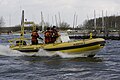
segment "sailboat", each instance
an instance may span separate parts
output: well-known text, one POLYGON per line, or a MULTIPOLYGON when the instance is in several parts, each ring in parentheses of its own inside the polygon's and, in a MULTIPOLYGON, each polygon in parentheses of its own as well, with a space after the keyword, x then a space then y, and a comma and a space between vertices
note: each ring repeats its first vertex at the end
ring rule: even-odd
MULTIPOLYGON (((92 34, 90 35, 90 39, 74 40, 70 40, 70 39, 67 33, 63 32, 58 33, 61 35, 55 42, 56 43, 44 44, 46 43, 42 43, 35 45, 30 44, 32 43, 27 44, 26 41, 27 43, 28 39, 24 38, 24 24, 29 23, 31 22, 24 22, 24 16, 22 13, 22 21, 21 32, 21 36, 18 40, 18 37, 17 39, 9 40, 12 45, 9 47, 13 50, 17 50, 23 52, 27 52, 28 54, 32 52, 38 52, 39 50, 40 49, 41 49, 51 52, 51 54, 57 51, 59 51, 65 54, 82 54, 87 57, 93 57, 97 54, 95 53, 88 53, 87 55, 83 53, 85 52, 88 52, 101 49, 102 48, 105 46, 105 40, 102 38, 92 38, 92 34), (12 43, 15 42, 15 44, 12 43)), ((35 28, 37 27, 33 26, 33 30, 35 30, 35 28)), ((21 12, 24 13, 24 12, 25 11, 21 12)))

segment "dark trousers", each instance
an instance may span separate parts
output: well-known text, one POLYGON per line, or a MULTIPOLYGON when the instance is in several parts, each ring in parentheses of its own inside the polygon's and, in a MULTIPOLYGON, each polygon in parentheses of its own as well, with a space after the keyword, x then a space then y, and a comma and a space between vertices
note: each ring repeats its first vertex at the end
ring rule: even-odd
POLYGON ((38 44, 38 40, 34 41, 32 41, 32 45, 37 45, 38 44))

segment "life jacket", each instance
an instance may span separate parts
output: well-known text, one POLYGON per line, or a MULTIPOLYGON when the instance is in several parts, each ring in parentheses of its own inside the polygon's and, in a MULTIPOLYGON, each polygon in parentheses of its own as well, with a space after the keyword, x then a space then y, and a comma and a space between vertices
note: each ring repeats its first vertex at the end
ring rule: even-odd
POLYGON ((51 43, 51 39, 52 35, 51 31, 46 31, 44 34, 45 38, 45 43, 48 44, 46 43, 51 43))
POLYGON ((37 32, 35 31, 33 31, 31 37, 32 35, 32 41, 37 41, 37 38, 39 38, 39 36, 37 32))

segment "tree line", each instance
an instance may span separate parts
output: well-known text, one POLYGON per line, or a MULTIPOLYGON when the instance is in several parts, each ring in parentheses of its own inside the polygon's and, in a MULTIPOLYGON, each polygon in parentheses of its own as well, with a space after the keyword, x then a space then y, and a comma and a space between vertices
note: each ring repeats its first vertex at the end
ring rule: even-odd
MULTIPOLYGON (((119 16, 111 15, 113 16, 109 16, 96 18, 96 26, 96 30, 103 31, 108 31, 106 32, 113 31, 114 30, 119 32, 120 34, 120 16, 119 16), (103 19, 104 21, 104 26, 103 23, 103 19)), ((79 25, 76 27, 74 28, 77 30, 83 29, 90 30, 95 30, 94 21, 95 19, 91 19, 89 20, 85 20, 83 24, 84 25, 79 25)), ((21 26, 20 25, 16 25, 12 27, 6 27, 8 28, 4 27, 5 23, 4 19, 2 18, 4 17, 0 17, 0 32, 9 31, 20 31, 21 29, 20 28, 21 26)), ((71 25, 66 22, 62 22, 58 24, 60 25, 58 26, 57 27, 61 30, 63 30, 74 29, 70 26, 71 25)), ((44 24, 45 26, 44 27, 45 31, 47 27, 51 27, 53 26, 48 24, 50 23, 46 22, 44 24)), ((39 24, 35 24, 38 29, 39 27, 39 30, 42 30, 42 24, 41 23, 39 24)), ((26 30, 32 30, 32 28, 30 25, 29 27, 25 27, 26 30)))
MULTIPOLYGON (((96 18, 96 26, 96 30, 104 31, 107 30, 105 31, 110 31, 117 30, 115 31, 120 30, 120 16, 115 16, 114 14, 113 16, 109 16, 96 18), (103 23, 103 21, 104 21, 104 22, 103 23)), ((85 20, 84 25, 83 23, 83 27, 85 27, 85 29, 91 30, 95 30, 95 25, 94 27, 95 22, 94 21, 95 19, 91 19, 89 20, 85 20)))

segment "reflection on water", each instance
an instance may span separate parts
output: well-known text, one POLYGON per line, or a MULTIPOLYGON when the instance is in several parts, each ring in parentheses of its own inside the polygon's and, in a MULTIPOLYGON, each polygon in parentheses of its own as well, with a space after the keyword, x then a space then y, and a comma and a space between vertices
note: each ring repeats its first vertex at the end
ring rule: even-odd
POLYGON ((21 59, 25 61, 28 61, 32 63, 41 62, 42 62, 52 65, 58 64, 62 62, 92 62, 90 63, 94 62, 92 63, 96 62, 94 63, 101 62, 102 62, 103 59, 99 57, 89 58, 90 57, 86 57, 72 58, 61 58, 60 56, 46 57, 48 56, 45 57, 41 56, 43 57, 37 56, 21 56, 23 57, 18 57, 21 59))
POLYGON ((102 62, 102 58, 98 57, 88 58, 90 57, 82 57, 78 58, 75 58, 70 60, 70 61, 77 62, 102 62))

